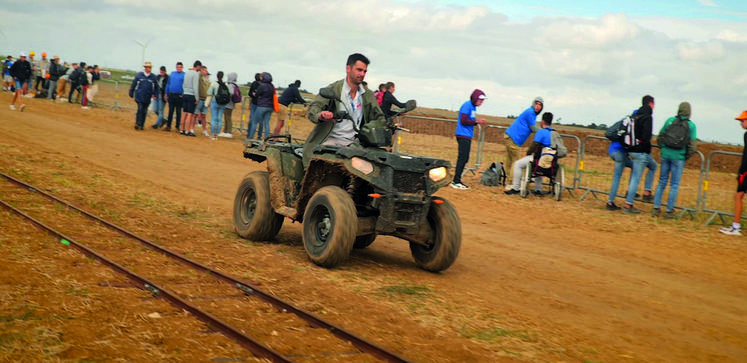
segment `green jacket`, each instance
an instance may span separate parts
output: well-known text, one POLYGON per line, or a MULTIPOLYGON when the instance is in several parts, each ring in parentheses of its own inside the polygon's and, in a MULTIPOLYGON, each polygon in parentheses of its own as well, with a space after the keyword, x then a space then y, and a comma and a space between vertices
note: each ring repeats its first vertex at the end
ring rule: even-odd
MULTIPOLYGON (((694 154, 697 148, 697 138, 696 125, 690 119, 688 121, 690 136, 690 142, 686 148, 682 149, 674 149, 661 145, 661 157, 672 160, 687 160, 694 154)), ((678 116, 668 118, 658 134, 664 133, 667 128, 676 120, 678 116)))
MULTIPOLYGON (((336 122, 328 121, 319 122, 319 115, 322 111, 327 110, 333 112, 337 109, 336 101, 327 99, 317 95, 311 103, 309 107, 307 115, 308 119, 316 125, 307 137, 304 147, 304 153, 303 160, 304 166, 308 165, 314 148, 324 142, 330 134, 336 122)), ((386 127, 386 120, 384 115, 377 103, 373 93, 367 87, 362 95, 363 109, 363 119, 361 123, 361 127, 366 124, 373 123, 371 126, 382 127, 386 127)), ((337 97, 341 99, 341 95, 344 79, 335 82, 327 86, 333 89, 337 97)))

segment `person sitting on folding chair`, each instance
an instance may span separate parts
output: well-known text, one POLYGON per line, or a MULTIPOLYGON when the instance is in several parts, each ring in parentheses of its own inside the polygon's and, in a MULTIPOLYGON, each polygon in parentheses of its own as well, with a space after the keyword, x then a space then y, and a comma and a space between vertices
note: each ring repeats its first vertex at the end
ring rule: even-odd
MULTIPOLYGON (((552 129, 553 113, 547 112, 542 115, 541 129, 536 133, 533 141, 528 150, 528 154, 514 163, 513 168, 513 182, 510 190, 503 191, 507 195, 520 194, 520 184, 524 169, 535 164, 532 162, 539 162, 542 155, 542 149, 546 148, 550 148, 554 149, 556 153, 555 162, 559 158, 565 157, 567 150, 562 141, 562 139, 558 133, 552 129)), ((541 195, 542 176, 536 176, 534 181, 535 185, 534 195, 541 195)))

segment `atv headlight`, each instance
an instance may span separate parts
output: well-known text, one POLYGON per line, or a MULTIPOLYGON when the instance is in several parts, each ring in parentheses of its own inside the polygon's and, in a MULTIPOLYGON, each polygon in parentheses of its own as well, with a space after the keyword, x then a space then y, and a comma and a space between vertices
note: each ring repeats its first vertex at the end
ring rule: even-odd
POLYGON ((357 157, 353 157, 351 160, 352 167, 366 175, 372 173, 374 169, 374 168, 373 164, 363 159, 357 157))
POLYGON ((445 167, 437 167, 439 168, 434 168, 429 170, 429 177, 432 181, 437 182, 444 179, 447 175, 447 171, 445 167))

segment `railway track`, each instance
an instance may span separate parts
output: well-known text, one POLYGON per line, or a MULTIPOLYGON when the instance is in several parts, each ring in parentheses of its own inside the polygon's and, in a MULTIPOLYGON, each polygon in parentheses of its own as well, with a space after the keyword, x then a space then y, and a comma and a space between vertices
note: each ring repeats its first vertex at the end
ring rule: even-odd
POLYGON ((173 305, 188 312, 211 328, 235 341, 254 355, 275 362, 308 361, 333 361, 350 362, 379 360, 389 362, 408 362, 403 357, 352 333, 269 293, 248 282, 243 281, 160 246, 79 207, 6 174, 0 173, 7 182, 0 185, 0 204, 84 254, 97 260, 131 280, 136 287, 147 290, 156 297, 164 299, 173 305), (55 226, 46 224, 42 219, 51 215, 55 218, 55 226), (295 351, 297 345, 292 342, 304 342, 302 352, 295 351), (148 278, 137 271, 148 271, 148 278))

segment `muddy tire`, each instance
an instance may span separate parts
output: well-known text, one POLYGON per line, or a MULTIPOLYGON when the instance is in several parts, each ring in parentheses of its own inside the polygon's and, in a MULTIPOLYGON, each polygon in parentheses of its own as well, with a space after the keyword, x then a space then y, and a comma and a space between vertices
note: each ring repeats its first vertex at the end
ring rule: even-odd
POLYGON ((426 247, 416 243, 410 242, 410 248, 412 255, 418 266, 428 271, 437 272, 447 269, 452 265, 458 256, 461 244, 461 225, 460 220, 455 208, 446 200, 439 198, 434 198, 434 202, 430 206, 427 219, 432 231, 431 238, 428 242, 431 247, 426 247))
POLYGON ((316 264, 325 267, 334 267, 348 258, 356 239, 357 223, 357 214, 354 203, 348 193, 336 186, 326 186, 314 193, 306 207, 303 219, 303 236, 304 246, 310 259, 316 264))
POLYGON ((255 241, 263 241, 273 239, 278 233, 285 217, 275 212, 271 204, 269 181, 268 173, 263 171, 256 171, 246 175, 240 184, 234 200, 233 217, 236 232, 243 238, 255 241))
POLYGON ((371 234, 357 236, 353 245, 354 250, 355 249, 364 249, 371 245, 375 240, 377 236, 376 232, 371 234))

